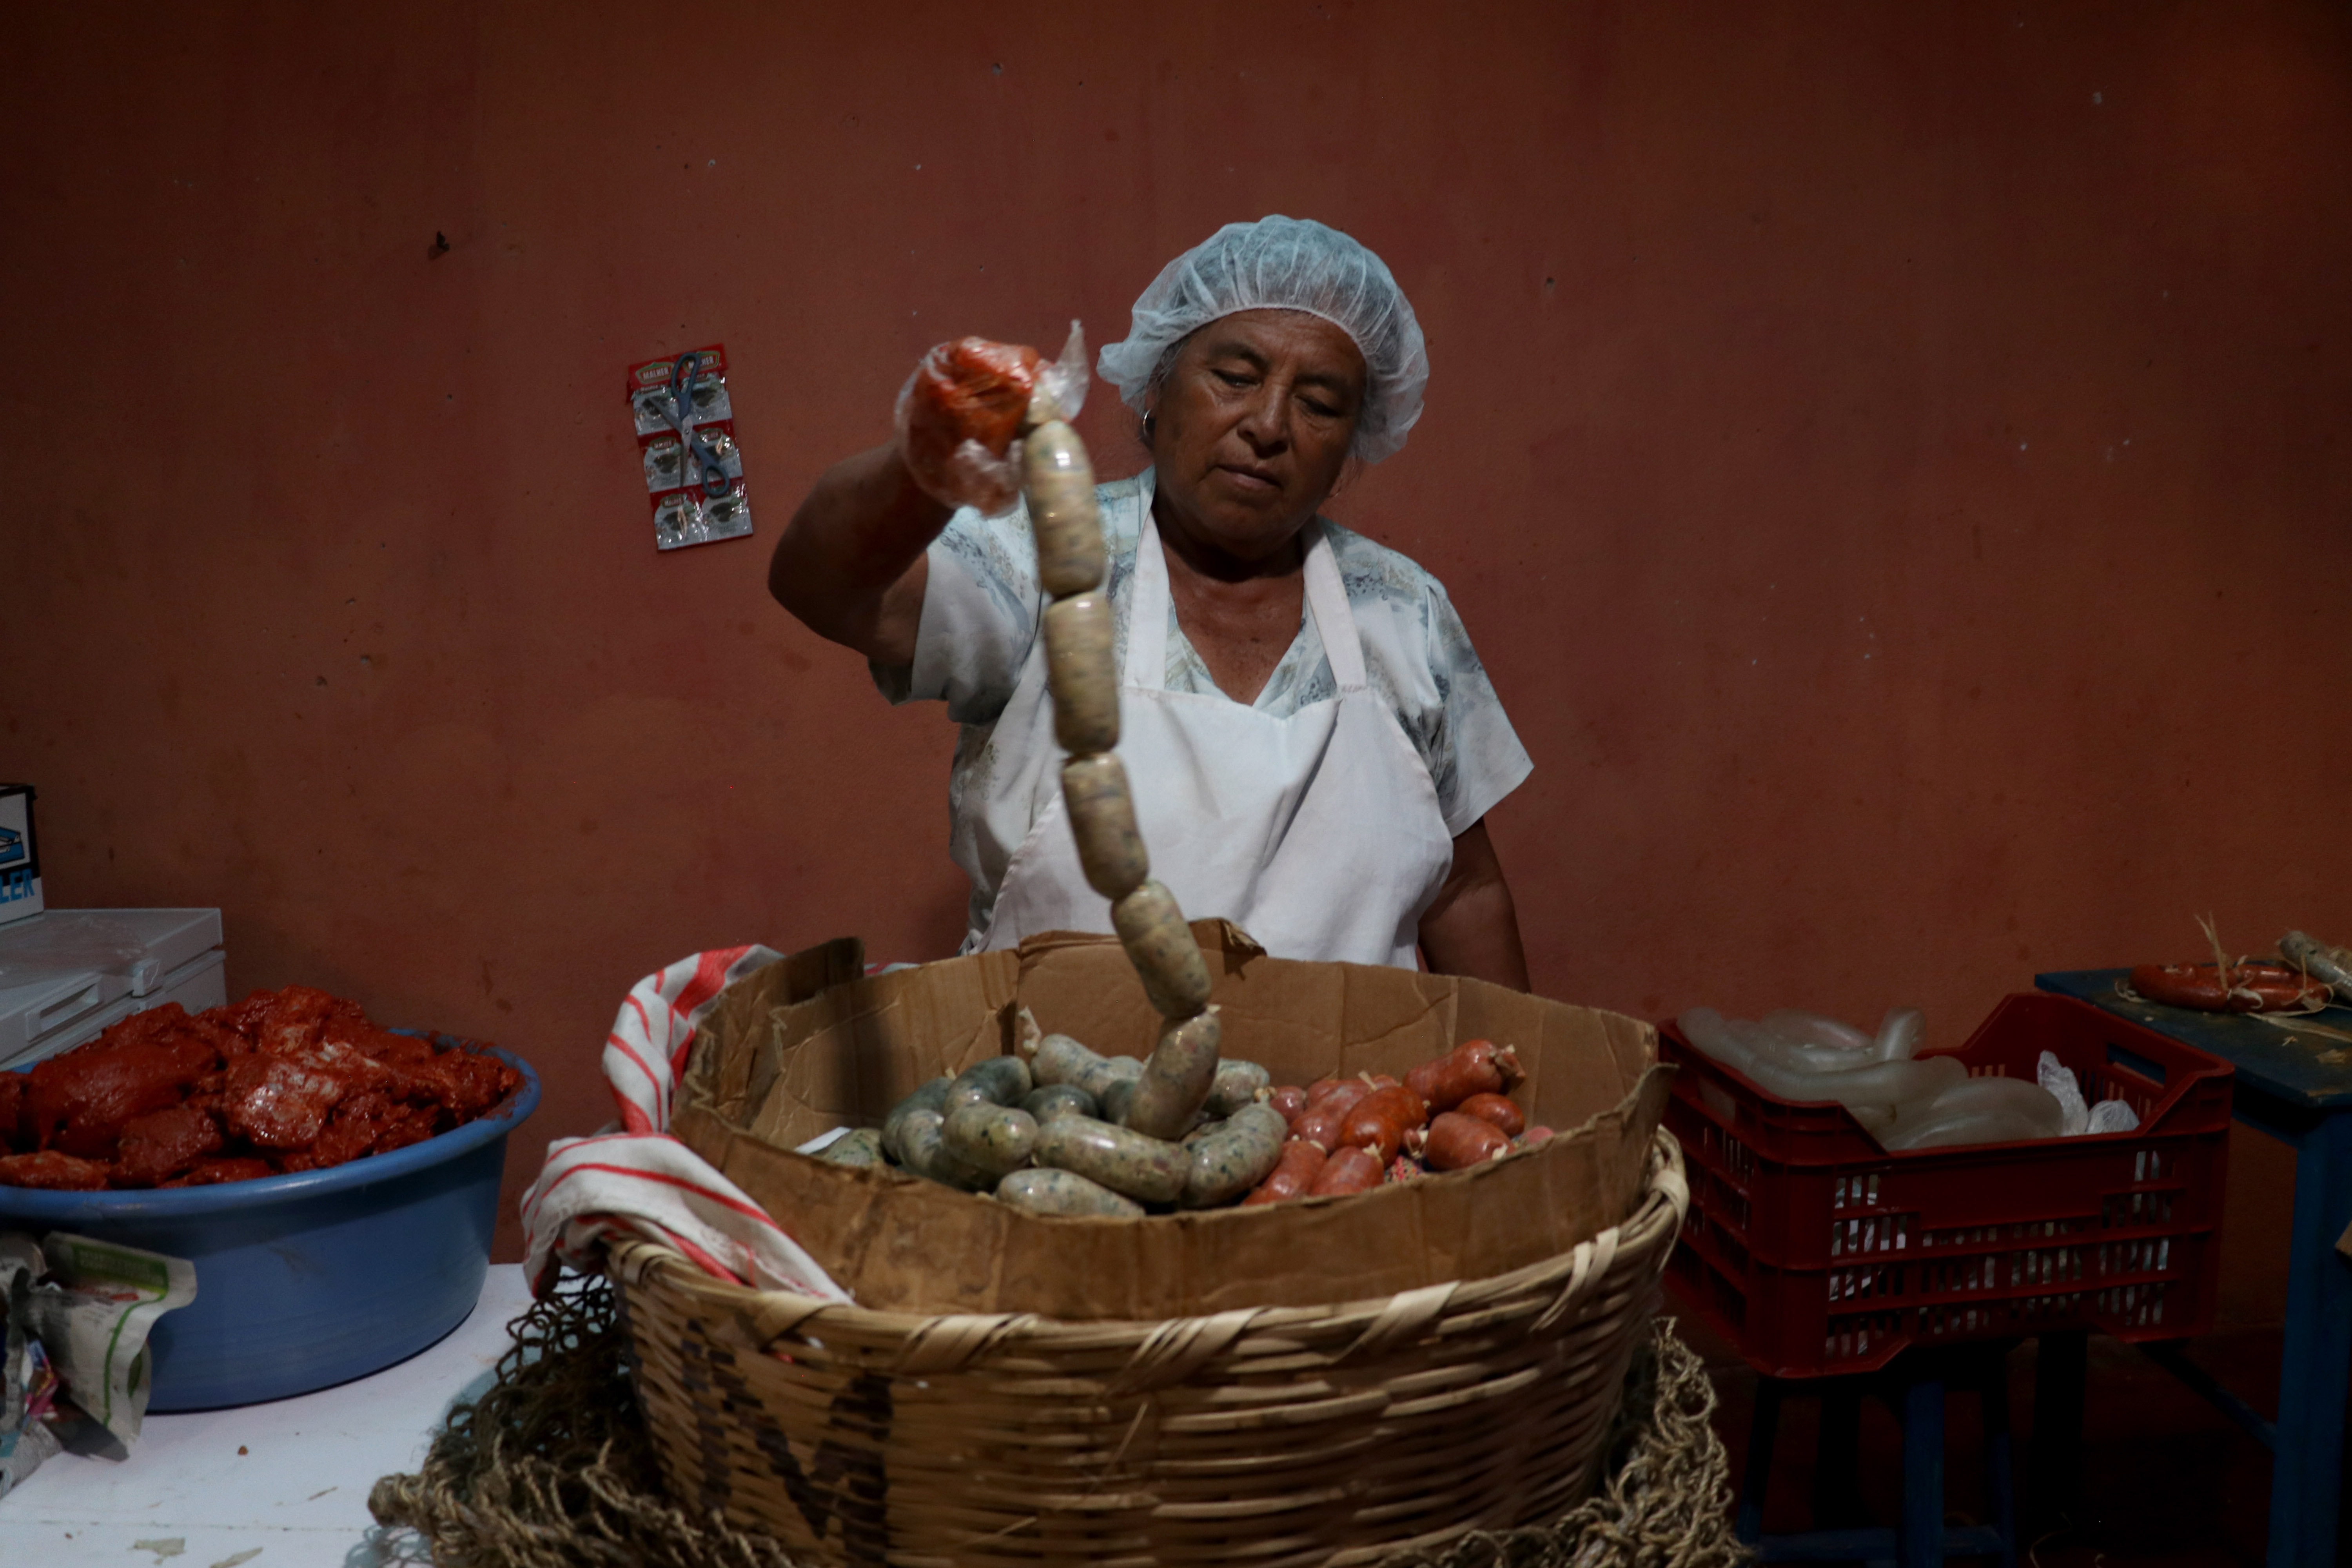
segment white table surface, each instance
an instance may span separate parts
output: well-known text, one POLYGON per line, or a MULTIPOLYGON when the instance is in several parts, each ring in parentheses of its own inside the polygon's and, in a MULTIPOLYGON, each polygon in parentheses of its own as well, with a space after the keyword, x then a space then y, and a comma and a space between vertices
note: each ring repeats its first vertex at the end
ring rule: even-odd
POLYGON ((366 1505, 372 1485, 381 1475, 414 1470, 452 1402, 484 1392, 509 1342, 505 1326, 530 1300, 521 1268, 492 1266, 480 1301, 467 1321, 437 1344, 372 1377, 310 1394, 244 1408, 149 1417, 128 1458, 120 1462, 61 1453, 0 1502, 0 1564, 107 1564, 109 1568, 383 1568, 405 1560, 380 1538, 366 1505))

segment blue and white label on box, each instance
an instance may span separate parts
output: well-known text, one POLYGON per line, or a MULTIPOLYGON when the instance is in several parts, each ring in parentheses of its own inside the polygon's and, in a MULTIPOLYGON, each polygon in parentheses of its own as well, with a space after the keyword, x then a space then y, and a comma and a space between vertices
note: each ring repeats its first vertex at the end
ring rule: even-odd
POLYGON ((45 905, 32 813, 34 793, 30 785, 0 784, 0 923, 43 912, 45 905))

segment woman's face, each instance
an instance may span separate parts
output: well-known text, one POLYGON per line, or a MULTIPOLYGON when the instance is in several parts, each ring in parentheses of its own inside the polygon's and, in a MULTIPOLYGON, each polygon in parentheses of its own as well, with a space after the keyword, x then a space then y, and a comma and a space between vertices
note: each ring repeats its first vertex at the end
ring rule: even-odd
POLYGON ((1320 317, 1290 310, 1253 310, 1224 316, 1201 328, 1181 344, 1155 403, 1151 442, 1159 493, 1195 540, 1248 563, 1263 562, 1284 549, 1330 493, 1339 477, 1366 396, 1367 371, 1361 355, 1346 331, 1320 317))

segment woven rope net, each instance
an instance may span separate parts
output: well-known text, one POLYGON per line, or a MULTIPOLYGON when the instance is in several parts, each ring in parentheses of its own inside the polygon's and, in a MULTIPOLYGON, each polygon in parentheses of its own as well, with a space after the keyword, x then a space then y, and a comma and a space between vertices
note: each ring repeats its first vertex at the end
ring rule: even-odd
MULTIPOLYGON (((487 1393, 455 1407, 417 1474, 383 1477, 372 1490, 369 1506, 386 1533, 386 1556, 447 1568, 803 1568, 774 1541, 677 1508, 666 1492, 629 1384, 628 1341, 605 1279, 587 1276, 534 1304, 512 1323, 512 1342, 487 1393)), ((1732 1533, 1727 1458, 1709 1423, 1715 1394, 1699 1360, 1661 1319, 1636 1357, 1594 1495, 1551 1525, 1465 1535, 1436 1553, 1400 1554, 1382 1568, 1731 1568, 1749 1559, 1732 1533)))

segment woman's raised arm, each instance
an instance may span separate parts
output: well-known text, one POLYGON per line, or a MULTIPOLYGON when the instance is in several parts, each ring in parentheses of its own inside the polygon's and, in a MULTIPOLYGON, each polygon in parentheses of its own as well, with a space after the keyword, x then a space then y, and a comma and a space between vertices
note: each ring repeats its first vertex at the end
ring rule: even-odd
POLYGON ((967 337, 937 345, 923 356, 898 399, 894 442, 844 460, 822 475, 781 536, 769 567, 771 595, 818 634, 890 667, 912 663, 927 582, 924 552, 961 504, 995 512, 1015 499, 1018 479, 1006 456, 1038 379, 1039 356, 1034 349, 967 337))
POLYGON ((768 586, 775 599, 817 634, 888 667, 912 663, 927 579, 925 551, 953 513, 919 488, 894 445, 886 445, 843 460, 820 477, 779 538, 769 565, 768 586))

